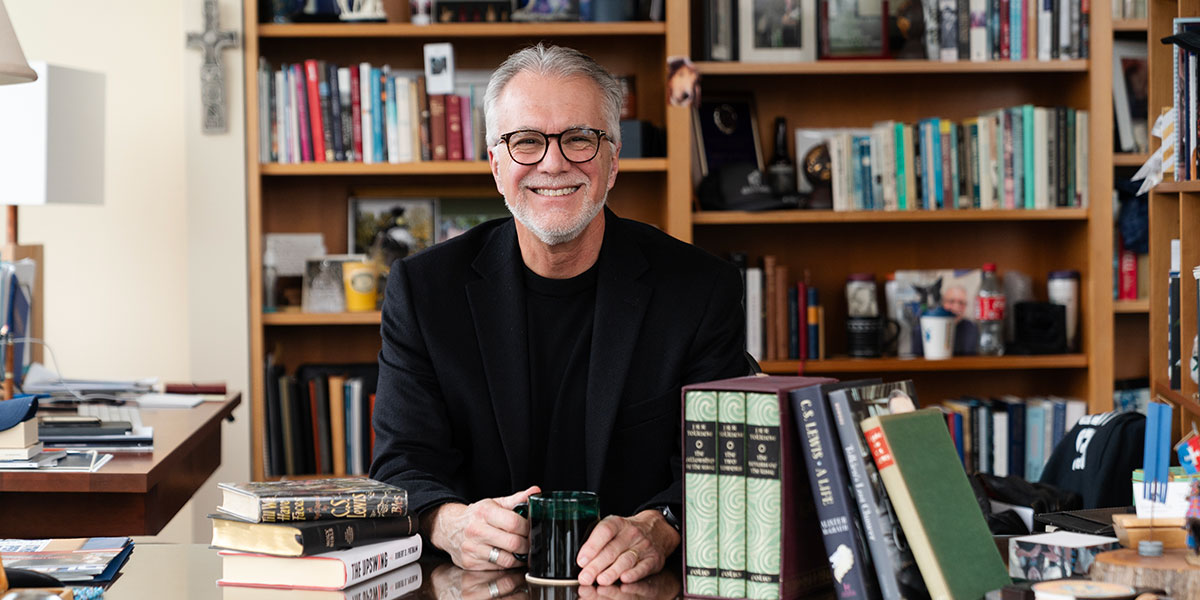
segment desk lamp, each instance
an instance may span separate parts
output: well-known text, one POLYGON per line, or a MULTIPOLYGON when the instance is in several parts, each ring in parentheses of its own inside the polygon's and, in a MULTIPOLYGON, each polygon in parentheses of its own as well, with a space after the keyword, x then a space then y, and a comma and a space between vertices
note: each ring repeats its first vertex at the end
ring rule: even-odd
MULTIPOLYGON (((21 205, 40 205, 52 203, 102 204, 104 195, 104 147, 105 83, 103 74, 38 62, 26 61, 3 4, 0 0, 0 87, 0 128, 0 204, 8 204, 7 235, 0 257, 11 262, 31 257, 37 266, 30 299, 32 307, 27 332, 33 338, 42 338, 42 305, 43 257, 41 245, 19 245, 17 207, 21 205)), ((41 346, 32 348, 31 360, 41 361, 41 346)))

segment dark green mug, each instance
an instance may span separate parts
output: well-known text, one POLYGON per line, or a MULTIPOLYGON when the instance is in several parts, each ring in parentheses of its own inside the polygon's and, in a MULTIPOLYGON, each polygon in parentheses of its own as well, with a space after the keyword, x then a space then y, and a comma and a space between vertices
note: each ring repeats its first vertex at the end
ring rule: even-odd
POLYGON ((535 580, 569 581, 577 579, 581 570, 576 561, 579 551, 599 521, 599 501, 596 493, 584 491, 556 491, 532 495, 528 501, 518 504, 513 510, 529 520, 530 530, 529 537, 530 549, 528 555, 515 554, 517 558, 527 563, 529 577, 535 580))

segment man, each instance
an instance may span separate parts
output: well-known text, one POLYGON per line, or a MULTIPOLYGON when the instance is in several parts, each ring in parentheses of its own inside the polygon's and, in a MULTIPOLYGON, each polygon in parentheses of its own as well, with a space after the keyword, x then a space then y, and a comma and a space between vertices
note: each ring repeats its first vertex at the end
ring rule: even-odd
POLYGON ((955 315, 955 335, 953 355, 974 355, 978 353, 979 331, 977 324, 968 317, 968 297, 966 289, 961 284, 952 284, 945 289, 942 296, 942 306, 955 315))
POLYGON ((571 49, 538 46, 513 54, 491 77, 484 103, 489 160, 495 182, 514 218, 485 223, 439 246, 397 262, 390 272, 383 313, 379 387, 373 422, 377 439, 371 477, 405 487, 427 539, 465 569, 506 569, 520 564, 513 554, 527 552, 528 523, 510 509, 540 490, 590 490, 599 493, 603 518, 579 553, 582 585, 636 581, 660 570, 680 542, 677 515, 681 514, 680 387, 688 383, 747 374, 740 278, 735 267, 645 225, 621 219, 604 207, 618 171, 620 88, 616 80, 589 58, 571 49))

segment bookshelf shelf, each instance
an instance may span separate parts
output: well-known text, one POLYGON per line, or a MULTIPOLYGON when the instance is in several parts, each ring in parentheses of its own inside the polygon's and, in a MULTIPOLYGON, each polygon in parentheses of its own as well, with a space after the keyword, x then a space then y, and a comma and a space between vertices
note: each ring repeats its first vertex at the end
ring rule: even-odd
POLYGON ((1195 180, 1191 181, 1165 181, 1156 186, 1152 191, 1160 193, 1195 193, 1200 192, 1200 180, 1195 180))
MULTIPOLYGON (((926 360, 922 358, 894 358, 862 359, 846 357, 804 362, 804 372, 820 374, 853 373, 896 373, 926 371, 974 371, 1087 368, 1088 364, 1087 357, 1081 353, 1060 355, 1020 356, 965 356, 942 360, 926 360)), ((790 360, 786 361, 765 361, 760 364, 764 372, 778 374, 799 372, 801 361, 790 360)))
POLYGON ((858 223, 985 221, 1042 221, 1055 220, 1070 221, 1075 220, 1082 221, 1088 219, 1088 211, 1084 207, 1041 210, 927 210, 905 211, 855 211, 805 210, 752 212, 736 211, 703 211, 694 213, 692 220, 695 225, 744 225, 767 224, 835 223, 839 222, 858 223))
POLYGON ((1113 305, 1115 313, 1124 313, 1128 314, 1145 313, 1149 313, 1149 298, 1142 298, 1135 300, 1126 300, 1114 301, 1113 305))
POLYGON ((1113 32, 1146 32, 1148 28, 1148 19, 1117 19, 1113 21, 1113 32))
POLYGON ((666 24, 661 22, 624 22, 598 23, 563 22, 559 23, 462 23, 419 25, 404 23, 364 23, 354 24, 332 23, 298 24, 261 24, 257 26, 257 37, 262 38, 429 38, 524 38, 546 36, 581 36, 600 37, 623 36, 663 36, 666 31, 666 24))
POLYGON ((263 324, 270 326, 310 326, 333 325, 378 325, 381 321, 381 311, 333 313, 310 313, 290 310, 282 312, 263 314, 263 324))
POLYGON ((1113 155, 1113 160, 1114 166, 1135 167, 1139 167, 1145 163, 1150 157, 1150 153, 1122 153, 1118 152, 1113 155))
POLYGON ((701 73, 709 75, 861 75, 932 74, 1001 73, 1025 73, 1048 72, 1087 74, 1088 70, 1088 59, 1081 60, 972 62, 968 61, 946 62, 919 60, 870 60, 848 61, 821 61, 801 63, 757 63, 704 61, 696 63, 701 73))
MULTIPOLYGON (((264 163, 260 165, 260 174, 272 176, 325 176, 404 175, 490 175, 490 167, 488 161, 434 161, 424 162, 368 164, 357 162, 300 163, 296 164, 264 163)), ((667 167, 667 158, 643 158, 641 159, 624 159, 620 161, 620 172, 665 172, 667 167)))

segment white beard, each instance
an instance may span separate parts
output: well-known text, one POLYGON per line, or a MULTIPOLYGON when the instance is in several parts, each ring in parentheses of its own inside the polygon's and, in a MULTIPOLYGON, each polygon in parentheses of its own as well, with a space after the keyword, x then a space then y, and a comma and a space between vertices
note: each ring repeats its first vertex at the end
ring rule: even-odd
POLYGON ((515 205, 505 196, 505 204, 516 220, 523 225, 541 241, 549 246, 553 246, 572 241, 578 237, 601 211, 606 203, 607 193, 599 202, 591 203, 570 222, 562 226, 543 226, 536 222, 537 216, 532 214, 527 203, 515 205))

